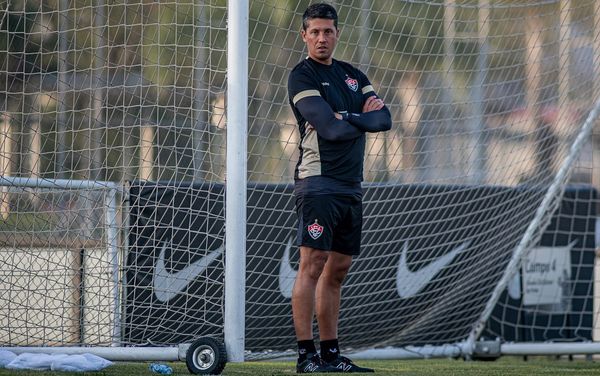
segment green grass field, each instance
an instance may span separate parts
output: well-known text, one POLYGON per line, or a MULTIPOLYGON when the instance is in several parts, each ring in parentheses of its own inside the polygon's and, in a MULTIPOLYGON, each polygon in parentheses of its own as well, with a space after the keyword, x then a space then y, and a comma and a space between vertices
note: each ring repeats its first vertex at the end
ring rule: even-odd
MULTIPOLYGON (((393 375, 422 376, 441 375, 445 376, 504 375, 524 375, 528 376, 543 375, 567 375, 571 376, 586 375, 600 375, 600 361, 589 361, 578 359, 570 361, 565 358, 559 360, 548 357, 537 357, 524 362, 522 358, 512 357, 505 357, 493 362, 466 362, 462 360, 443 359, 429 360, 395 360, 357 361, 358 364, 375 368, 377 375, 393 375)), ((119 363, 102 371, 86 373, 49 372, 31 371, 18 371, 0 370, 0 375, 43 376, 91 375, 104 376, 129 375, 133 376, 150 375, 157 375, 148 370, 148 363, 119 363)), ((274 376, 295 374, 294 362, 275 362, 262 362, 232 363, 226 365, 223 375, 247 375, 251 376, 270 375, 274 376)), ((174 375, 189 375, 185 364, 181 362, 169 363, 174 369, 174 375)))

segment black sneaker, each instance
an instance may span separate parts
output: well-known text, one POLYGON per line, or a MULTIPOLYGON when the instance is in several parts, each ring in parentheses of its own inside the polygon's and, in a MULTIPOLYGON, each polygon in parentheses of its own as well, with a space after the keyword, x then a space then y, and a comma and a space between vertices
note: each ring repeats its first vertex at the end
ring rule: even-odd
POLYGON ((308 354, 307 359, 300 363, 297 363, 296 370, 297 373, 319 373, 344 372, 339 369, 331 366, 324 362, 322 360, 318 354, 308 354))
POLYGON ((374 370, 370 368, 362 367, 355 365, 351 360, 346 357, 342 356, 338 356, 337 358, 328 363, 330 366, 339 370, 338 372, 361 373, 374 373, 374 370))

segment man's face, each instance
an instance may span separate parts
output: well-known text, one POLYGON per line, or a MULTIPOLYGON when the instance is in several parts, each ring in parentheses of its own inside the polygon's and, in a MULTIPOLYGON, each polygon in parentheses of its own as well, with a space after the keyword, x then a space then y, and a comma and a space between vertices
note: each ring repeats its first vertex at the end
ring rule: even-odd
POLYGON ((304 42, 306 43, 309 57, 324 64, 331 64, 333 52, 338 40, 339 34, 339 30, 334 25, 334 20, 326 19, 316 18, 308 20, 308 26, 305 30, 301 30, 301 34, 304 42))

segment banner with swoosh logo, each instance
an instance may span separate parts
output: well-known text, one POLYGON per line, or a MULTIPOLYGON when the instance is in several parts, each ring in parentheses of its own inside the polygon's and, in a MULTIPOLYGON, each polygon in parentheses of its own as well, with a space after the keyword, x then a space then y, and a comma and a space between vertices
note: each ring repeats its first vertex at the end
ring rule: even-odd
POLYGON ((201 334, 209 336, 222 337, 223 279, 223 260, 224 212, 222 203, 224 191, 222 186, 187 184, 171 185, 139 182, 131 184, 129 191, 129 214, 128 249, 125 271, 125 299, 123 339, 126 343, 159 345, 191 342, 201 334))
MULTIPOLYGON (((480 314, 542 198, 543 190, 518 187, 415 185, 372 185, 365 188, 363 245, 361 255, 356 258, 344 286, 340 320, 340 336, 345 347, 361 348, 377 345, 408 345, 439 344, 463 340, 480 314)), ((201 336, 223 337, 223 285, 224 187, 216 184, 180 184, 176 186, 153 183, 134 184, 130 188, 129 247, 125 272, 126 286, 123 333, 125 341, 132 344, 174 344, 191 341, 201 336)), ((248 189, 246 340, 246 349, 253 351, 295 349, 295 344, 290 305, 291 290, 297 269, 298 253, 295 245, 296 223, 291 185, 255 184, 248 189)), ((588 222, 568 222, 582 231, 571 231, 573 237, 582 237, 573 247, 573 258, 590 250, 589 236, 594 236, 588 222)), ((584 211, 589 218, 594 192, 584 187, 565 193, 589 197, 590 201, 578 200, 580 206, 565 218, 576 217, 575 212, 584 211)), ((553 235, 562 228, 552 227, 551 233, 541 239, 551 245, 564 246, 572 242, 553 235)), ((588 327, 586 314, 579 312, 580 337, 588 327)), ((521 324, 515 316, 514 323, 502 321, 504 333, 521 324)), ((493 327, 487 333, 492 334, 503 330, 493 327)), ((519 305, 519 300, 505 303, 519 305)))

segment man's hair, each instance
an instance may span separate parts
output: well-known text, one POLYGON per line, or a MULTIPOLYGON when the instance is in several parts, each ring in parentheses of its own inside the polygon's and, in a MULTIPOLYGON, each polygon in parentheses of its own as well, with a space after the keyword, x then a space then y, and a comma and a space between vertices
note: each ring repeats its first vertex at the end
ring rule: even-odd
POLYGON ((309 20, 318 18, 323 19, 329 19, 334 21, 334 25, 337 30, 338 24, 338 16, 336 11, 334 7, 328 4, 324 3, 317 3, 309 6, 305 11, 302 18, 302 27, 305 31, 308 27, 308 22, 309 20))

